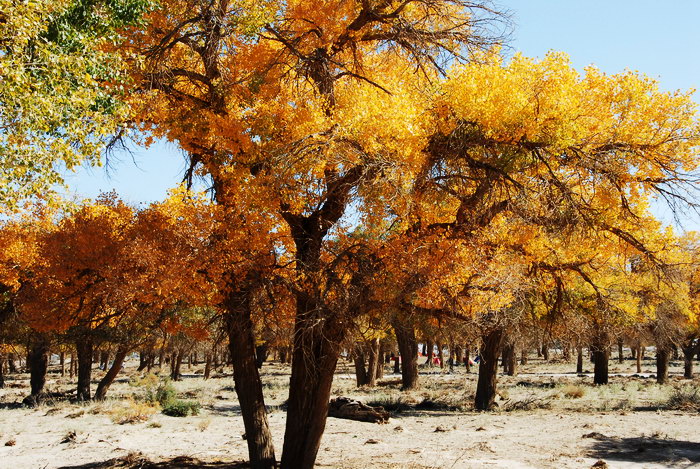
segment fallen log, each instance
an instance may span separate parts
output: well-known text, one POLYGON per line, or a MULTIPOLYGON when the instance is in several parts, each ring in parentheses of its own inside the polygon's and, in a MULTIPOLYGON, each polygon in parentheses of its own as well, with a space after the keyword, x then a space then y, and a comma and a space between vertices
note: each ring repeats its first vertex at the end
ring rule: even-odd
POLYGON ((369 406, 361 402, 345 397, 338 397, 330 401, 328 417, 332 417, 359 421, 377 423, 387 423, 391 414, 379 406, 375 407, 369 406))

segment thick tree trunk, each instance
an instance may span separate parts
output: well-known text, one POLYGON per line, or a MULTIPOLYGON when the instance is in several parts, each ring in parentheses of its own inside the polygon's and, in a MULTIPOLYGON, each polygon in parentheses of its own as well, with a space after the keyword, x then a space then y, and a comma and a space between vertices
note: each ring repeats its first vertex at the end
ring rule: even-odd
POLYGON ((468 343, 465 348, 465 352, 464 359, 466 373, 471 373, 471 367, 470 346, 468 343))
POLYGON ((29 351, 27 355, 27 364, 30 374, 31 395, 24 399, 25 404, 35 405, 42 400, 48 366, 48 362, 49 342, 47 337, 42 334, 36 334, 32 339, 29 351))
POLYGON ((346 325, 340 322, 337 316, 318 317, 319 306, 303 293, 297 296, 297 311, 287 416, 281 469, 313 469, 328 415, 330 392, 341 343, 344 337, 346 325))
POLYGON ((355 348, 354 355, 353 353, 355 371, 356 375, 356 385, 359 387, 364 386, 368 383, 367 372, 365 366, 365 356, 362 344, 357 343, 355 348))
POLYGON ((402 389, 407 390, 415 388, 418 383, 418 345, 413 324, 404 322, 403 318, 396 318, 391 322, 394 329, 400 354, 401 363, 402 389))
POLYGON ((61 351, 59 355, 60 373, 61 376, 65 376, 65 352, 63 351, 61 351))
POLYGON ((210 378, 211 369, 212 365, 212 358, 211 353, 207 353, 205 357, 205 366, 203 378, 206 380, 210 378))
POLYGON ((486 334, 482 338, 483 345, 481 351, 481 360, 479 366, 479 373, 475 401, 475 410, 489 410, 494 407, 497 390, 498 357, 503 335, 503 329, 498 327, 491 330, 486 334))
POLYGON ((171 370, 170 376, 171 380, 176 381, 181 380, 181 368, 184 352, 182 351, 177 351, 172 354, 170 362, 171 370))
POLYGON ((508 344, 504 349, 505 361, 504 372, 509 376, 515 376, 517 373, 517 365, 515 344, 508 344))
POLYGON ((234 385, 240 403, 248 447, 251 469, 271 469, 276 467, 275 453, 264 400, 262 385, 256 359, 254 327, 251 317, 250 292, 244 290, 230 292, 225 302, 227 330, 229 337, 229 348, 233 362, 234 385))
POLYGON ((683 352, 684 356, 684 379, 693 379, 693 359, 696 351, 696 347, 692 340, 688 343, 684 343, 682 347, 683 352))
POLYGON ((622 339, 619 339, 617 343, 618 349, 618 363, 622 364, 623 362, 624 364, 624 357, 623 353, 624 347, 624 343, 622 339))
POLYGON ((576 373, 583 373, 583 349, 580 345, 577 348, 577 358, 576 373))
POLYGON ((636 351, 636 371, 637 373, 641 373, 642 369, 641 365, 642 355, 643 357, 641 346, 637 344, 636 351))
POLYGON ((262 344, 255 347, 256 365, 258 369, 262 368, 263 364, 267 358, 269 353, 269 346, 265 343, 262 344))
POLYGON ((400 353, 397 349, 395 356, 394 354, 393 374, 397 374, 401 373, 400 360, 400 353))
POLYGON ((378 338, 372 340, 368 342, 368 348, 369 352, 367 374, 367 385, 371 387, 376 387, 377 370, 379 367, 380 356, 379 351, 380 342, 378 338))
POLYGON ((14 353, 9 353, 8 356, 8 370, 10 374, 14 374, 17 373, 17 369, 15 363, 15 358, 14 353))
POLYGON ((94 397, 95 400, 101 400, 105 399, 106 394, 119 372, 121 371, 123 363, 128 352, 128 348, 121 346, 116 351, 113 362, 111 366, 105 375, 100 381, 96 390, 94 397))
POLYGON ((149 359, 150 357, 148 351, 147 353, 145 349, 142 349, 139 353, 139 365, 136 372, 140 372, 147 368, 147 367, 149 363, 149 359))
POLYGON ((521 353, 520 364, 523 365, 527 365, 528 361, 528 350, 527 346, 523 346, 521 353))
POLYGON ((76 357, 74 353, 71 353, 70 360, 71 358, 69 369, 69 376, 72 380, 74 376, 75 376, 77 369, 76 357))
POLYGON ((388 355, 385 356, 385 345, 378 338, 377 352, 378 350, 377 357, 377 366, 375 374, 375 379, 382 379, 384 375, 384 366, 385 362, 389 364, 388 355))
POLYGON ((80 401, 89 401, 91 398, 91 390, 90 390, 93 359, 93 340, 87 333, 81 340, 77 341, 76 346, 78 358, 78 377, 76 398, 80 401))
POLYGON ((549 343, 545 341, 542 345, 542 353, 543 359, 544 361, 548 361, 550 357, 549 354, 549 343))
POLYGON ((425 363, 428 367, 433 367, 433 361, 434 345, 431 340, 426 340, 426 344, 425 344, 427 359, 425 363))
POLYGON ((595 338, 591 348, 592 356, 594 363, 594 385, 601 385, 608 384, 609 361, 610 349, 608 337, 606 333, 600 332, 595 338))
POLYGON ((671 353, 670 347, 666 345, 657 346, 656 365, 656 382, 659 384, 666 384, 668 380, 668 371, 669 361, 671 353))

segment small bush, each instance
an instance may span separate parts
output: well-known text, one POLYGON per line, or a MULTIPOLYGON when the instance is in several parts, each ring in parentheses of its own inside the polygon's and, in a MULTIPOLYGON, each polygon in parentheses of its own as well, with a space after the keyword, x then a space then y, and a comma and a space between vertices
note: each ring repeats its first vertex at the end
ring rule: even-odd
POLYGON ((158 411, 158 404, 153 405, 151 402, 137 402, 133 400, 129 400, 126 406, 116 408, 110 411, 112 421, 118 424, 136 423, 146 421, 154 414, 158 411))
POLYGON ((567 384, 562 390, 563 395, 568 398, 582 398, 585 394, 585 389, 583 386, 572 384, 567 384))
POLYGON ((189 415, 198 415, 201 405, 196 401, 187 401, 178 399, 174 399, 163 406, 162 413, 169 416, 180 417, 185 417, 189 415))
POLYGON ((692 386, 685 386, 673 390, 664 404, 663 407, 670 409, 681 410, 700 410, 700 388, 690 387, 692 386))

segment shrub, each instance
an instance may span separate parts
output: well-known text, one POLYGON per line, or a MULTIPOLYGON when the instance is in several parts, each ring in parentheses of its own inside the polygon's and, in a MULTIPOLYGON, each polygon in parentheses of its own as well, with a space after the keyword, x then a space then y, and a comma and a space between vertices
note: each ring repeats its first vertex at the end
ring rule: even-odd
POLYGON ((663 406, 664 407, 669 409, 684 410, 700 410, 700 388, 689 386, 686 386, 674 389, 669 396, 663 406))
POLYGON ((152 415, 158 411, 158 404, 153 405, 151 402, 138 402, 130 399, 126 406, 116 408, 110 411, 112 421, 118 424, 122 424, 142 422, 148 420, 152 415))
POLYGON ((193 415, 198 415, 201 405, 196 401, 188 401, 177 399, 175 399, 164 405, 162 410, 163 414, 170 416, 179 417, 185 417, 190 414, 193 415))
POLYGON ((562 390, 563 395, 568 398, 582 398, 585 394, 585 389, 583 386, 572 384, 567 384, 562 390))

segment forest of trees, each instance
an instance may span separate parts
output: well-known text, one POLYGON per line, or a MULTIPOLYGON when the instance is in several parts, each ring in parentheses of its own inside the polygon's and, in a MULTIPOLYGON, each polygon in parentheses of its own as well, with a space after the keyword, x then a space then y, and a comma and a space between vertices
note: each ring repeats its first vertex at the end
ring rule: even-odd
POLYGON ((345 351, 355 360, 359 384, 373 386, 386 354, 400 355, 403 389, 418 385, 418 343, 448 351, 452 364, 464 364, 478 346, 481 359, 474 408, 489 411, 497 394, 498 357, 503 356, 508 374, 534 348, 546 354, 554 343, 581 365, 584 348, 594 356, 594 384, 607 384, 611 345, 631 347, 639 358, 644 345, 657 347, 657 381, 667 379, 669 357, 681 349, 686 359, 686 377, 692 377, 692 357, 698 353, 698 237, 664 227, 649 210, 654 199, 677 211, 694 209, 700 125, 690 93, 661 91, 655 81, 631 71, 609 76, 592 67, 577 72, 565 54, 552 52, 540 60, 502 54, 510 19, 486 1, 440 0, 369 1, 129 0, 77 0, 22 2, 0 1, 0 292, 0 379, 24 360, 32 376, 26 404, 42 401, 49 355, 56 353, 77 377, 76 400, 103 399, 127 356, 138 351, 142 370, 168 363, 176 380, 184 360, 204 360, 210 369, 231 362, 253 468, 277 467, 258 368, 269 355, 292 365, 281 468, 313 468, 324 427, 338 357, 345 351), (132 140, 146 145, 156 138, 175 142, 188 158, 185 181, 162 202, 135 208, 110 192, 93 201, 68 203, 51 194, 63 172, 132 140), (93 393, 90 376, 95 361, 110 368, 93 393))

